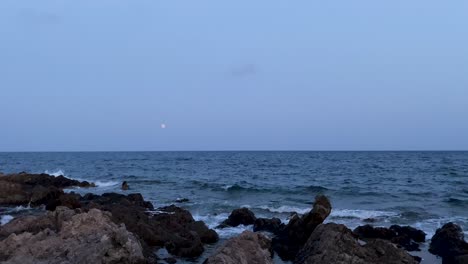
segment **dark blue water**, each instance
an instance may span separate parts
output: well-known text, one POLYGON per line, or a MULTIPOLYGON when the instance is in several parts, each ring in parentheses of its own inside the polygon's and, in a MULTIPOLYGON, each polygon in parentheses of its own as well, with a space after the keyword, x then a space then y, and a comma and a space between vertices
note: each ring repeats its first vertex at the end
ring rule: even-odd
MULTIPOLYGON (((228 215, 232 209, 242 206, 250 207, 258 216, 276 216, 286 221, 292 211, 305 212, 309 210, 316 194, 323 193, 329 196, 335 209, 328 221, 344 223, 351 227, 359 226, 367 218, 376 218, 376 225, 407 224, 421 228, 431 235, 439 225, 453 220, 468 230, 468 152, 91 152, 85 153, 69 152, 65 153, 0 153, 0 171, 6 173, 25 171, 37 173, 46 172, 99 183, 97 188, 73 190, 80 192, 121 192, 119 188, 122 181, 127 181, 133 192, 140 192, 157 206, 171 204, 178 198, 187 198, 191 201, 180 205, 190 210, 196 218, 206 221, 213 228, 228 215)), ((222 237, 227 237, 240 232, 243 228, 219 230, 222 237)))

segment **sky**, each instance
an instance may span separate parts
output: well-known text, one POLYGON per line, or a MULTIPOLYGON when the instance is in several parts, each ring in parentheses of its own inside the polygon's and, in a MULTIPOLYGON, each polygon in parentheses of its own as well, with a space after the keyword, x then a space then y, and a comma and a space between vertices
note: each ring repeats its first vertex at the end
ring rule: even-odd
POLYGON ((468 1, 404 0, 380 1, 371 0, 331 1, 238 0, 234 1, 90 0, 1 0, 0 8, 0 151, 239 150, 468 150, 468 1))

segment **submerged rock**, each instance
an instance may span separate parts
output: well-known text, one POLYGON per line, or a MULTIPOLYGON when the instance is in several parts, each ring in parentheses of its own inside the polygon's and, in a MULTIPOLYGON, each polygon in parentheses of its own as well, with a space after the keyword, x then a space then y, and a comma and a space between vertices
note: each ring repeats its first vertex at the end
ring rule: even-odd
POLYGON ((382 239, 387 240, 399 246, 404 248, 409 251, 419 251, 419 243, 425 242, 425 238, 426 234, 422 231, 409 226, 403 226, 393 225, 389 228, 381 227, 374 227, 370 225, 363 225, 365 226, 360 226, 355 229, 354 232, 359 238, 364 240, 375 239, 382 239))
POLYGON ((434 254, 443 257, 443 264, 458 263, 468 263, 468 243, 464 239, 464 234, 461 227, 451 222, 446 224, 437 230, 435 234, 431 240, 429 251, 434 254))
POLYGON ((247 208, 239 208, 241 209, 236 209, 232 211, 228 218, 224 221, 223 221, 219 227, 228 227, 228 226, 232 227, 236 227, 240 225, 253 225, 256 219, 255 214, 247 208))
POLYGON ((240 264, 238 263, 247 264, 273 264, 271 256, 271 241, 264 236, 258 233, 254 233, 250 231, 245 231, 240 235, 230 239, 215 252, 212 256, 205 260, 204 264, 240 264))
POLYGON ((75 211, 60 207, 55 211, 42 216, 18 218, 1 227, 0 233, 10 232, 9 236, 0 241, 0 262, 5 263, 20 263, 24 264, 35 263, 146 263, 141 245, 136 237, 131 233, 127 231, 124 225, 118 226, 110 220, 110 213, 94 209, 87 212, 75 211))
POLYGON ((305 243, 316 227, 322 223, 328 216, 331 212, 331 204, 327 197, 323 195, 316 196, 313 208, 310 212, 300 217, 296 215, 292 217, 287 225, 283 229, 279 231, 277 236, 273 240, 273 248, 283 260, 290 260, 294 259, 297 253, 305 243))
POLYGON ((295 264, 313 264, 317 263, 326 264, 346 264, 350 263, 361 264, 373 264, 377 263, 384 264, 415 264, 419 262, 405 251, 396 247, 392 243, 379 239, 375 239, 362 246, 355 237, 352 231, 343 225, 330 223, 320 225, 314 230, 304 246, 297 255, 294 261, 295 264))

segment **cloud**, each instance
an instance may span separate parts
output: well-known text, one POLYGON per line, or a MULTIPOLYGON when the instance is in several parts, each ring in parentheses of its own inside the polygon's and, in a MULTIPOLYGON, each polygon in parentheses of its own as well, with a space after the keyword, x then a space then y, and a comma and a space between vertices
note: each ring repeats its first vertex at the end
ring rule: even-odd
POLYGON ((256 75, 258 71, 256 65, 252 64, 245 64, 240 66, 232 68, 229 73, 233 76, 238 77, 242 77, 256 75))

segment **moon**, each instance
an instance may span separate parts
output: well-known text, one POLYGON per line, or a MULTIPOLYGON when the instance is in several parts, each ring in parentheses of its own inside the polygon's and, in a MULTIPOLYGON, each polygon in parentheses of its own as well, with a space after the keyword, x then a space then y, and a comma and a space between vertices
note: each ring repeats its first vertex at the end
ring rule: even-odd
POLYGON ((163 123, 159 126, 161 126, 161 129, 165 129, 166 128, 166 124, 164 123, 163 123))

